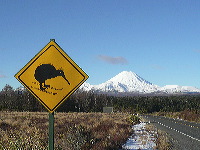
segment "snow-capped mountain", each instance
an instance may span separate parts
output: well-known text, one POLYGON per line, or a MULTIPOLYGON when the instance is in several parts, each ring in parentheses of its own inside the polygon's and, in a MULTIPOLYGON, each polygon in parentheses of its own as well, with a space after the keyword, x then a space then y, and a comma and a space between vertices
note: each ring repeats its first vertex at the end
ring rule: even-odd
POLYGON ((131 92, 146 93, 150 93, 158 89, 158 86, 151 83, 145 80, 133 72, 123 71, 114 77, 104 83, 103 83, 99 85, 94 86, 94 89, 106 92, 116 91, 119 92, 131 92))
POLYGON ((90 85, 90 84, 85 82, 80 88, 81 89, 85 91, 90 91, 90 90, 94 91, 103 92, 122 92, 143 93, 141 94, 150 93, 179 93, 196 92, 200 92, 200 89, 198 89, 194 87, 188 86, 169 85, 163 86, 165 87, 160 87, 157 85, 151 83, 142 78, 133 72, 129 71, 123 71, 114 77, 104 83, 97 85, 90 85))

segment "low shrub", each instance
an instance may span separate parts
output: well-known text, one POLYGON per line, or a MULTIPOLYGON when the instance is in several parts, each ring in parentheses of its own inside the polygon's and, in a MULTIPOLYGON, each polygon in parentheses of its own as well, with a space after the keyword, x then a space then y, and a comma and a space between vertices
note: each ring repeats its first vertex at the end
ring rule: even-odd
POLYGON ((132 114, 128 117, 127 121, 131 123, 132 124, 136 124, 140 123, 140 118, 136 115, 132 114))

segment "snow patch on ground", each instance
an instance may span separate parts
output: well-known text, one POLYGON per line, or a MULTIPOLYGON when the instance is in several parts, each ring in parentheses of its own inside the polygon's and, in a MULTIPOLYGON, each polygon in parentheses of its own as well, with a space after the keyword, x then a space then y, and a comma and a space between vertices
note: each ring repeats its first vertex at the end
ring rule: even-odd
POLYGON ((146 126, 146 123, 139 123, 141 124, 137 124, 133 126, 134 133, 127 141, 122 147, 123 150, 139 150, 137 149, 144 150, 151 150, 155 149, 156 143, 157 131, 151 131, 147 130, 145 126, 146 126))

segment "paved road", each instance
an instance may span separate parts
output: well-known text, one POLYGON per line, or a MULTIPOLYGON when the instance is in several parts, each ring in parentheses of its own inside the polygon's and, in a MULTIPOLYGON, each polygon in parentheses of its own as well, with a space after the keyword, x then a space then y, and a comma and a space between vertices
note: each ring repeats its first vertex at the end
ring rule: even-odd
POLYGON ((200 150, 200 124, 196 123, 189 122, 181 120, 163 117, 157 116, 144 115, 146 116, 141 116, 148 120, 156 126, 157 126, 157 128, 166 132, 172 137, 174 146, 173 149, 180 150, 200 150))

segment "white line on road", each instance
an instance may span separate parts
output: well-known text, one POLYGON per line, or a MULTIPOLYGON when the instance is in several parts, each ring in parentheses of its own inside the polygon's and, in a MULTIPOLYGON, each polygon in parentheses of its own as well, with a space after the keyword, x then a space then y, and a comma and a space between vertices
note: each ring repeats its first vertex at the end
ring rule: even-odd
POLYGON ((170 129, 182 134, 183 135, 188 137, 192 139, 200 142, 200 139, 195 138, 182 132, 172 128, 163 124, 159 122, 157 122, 157 123, 170 129))

